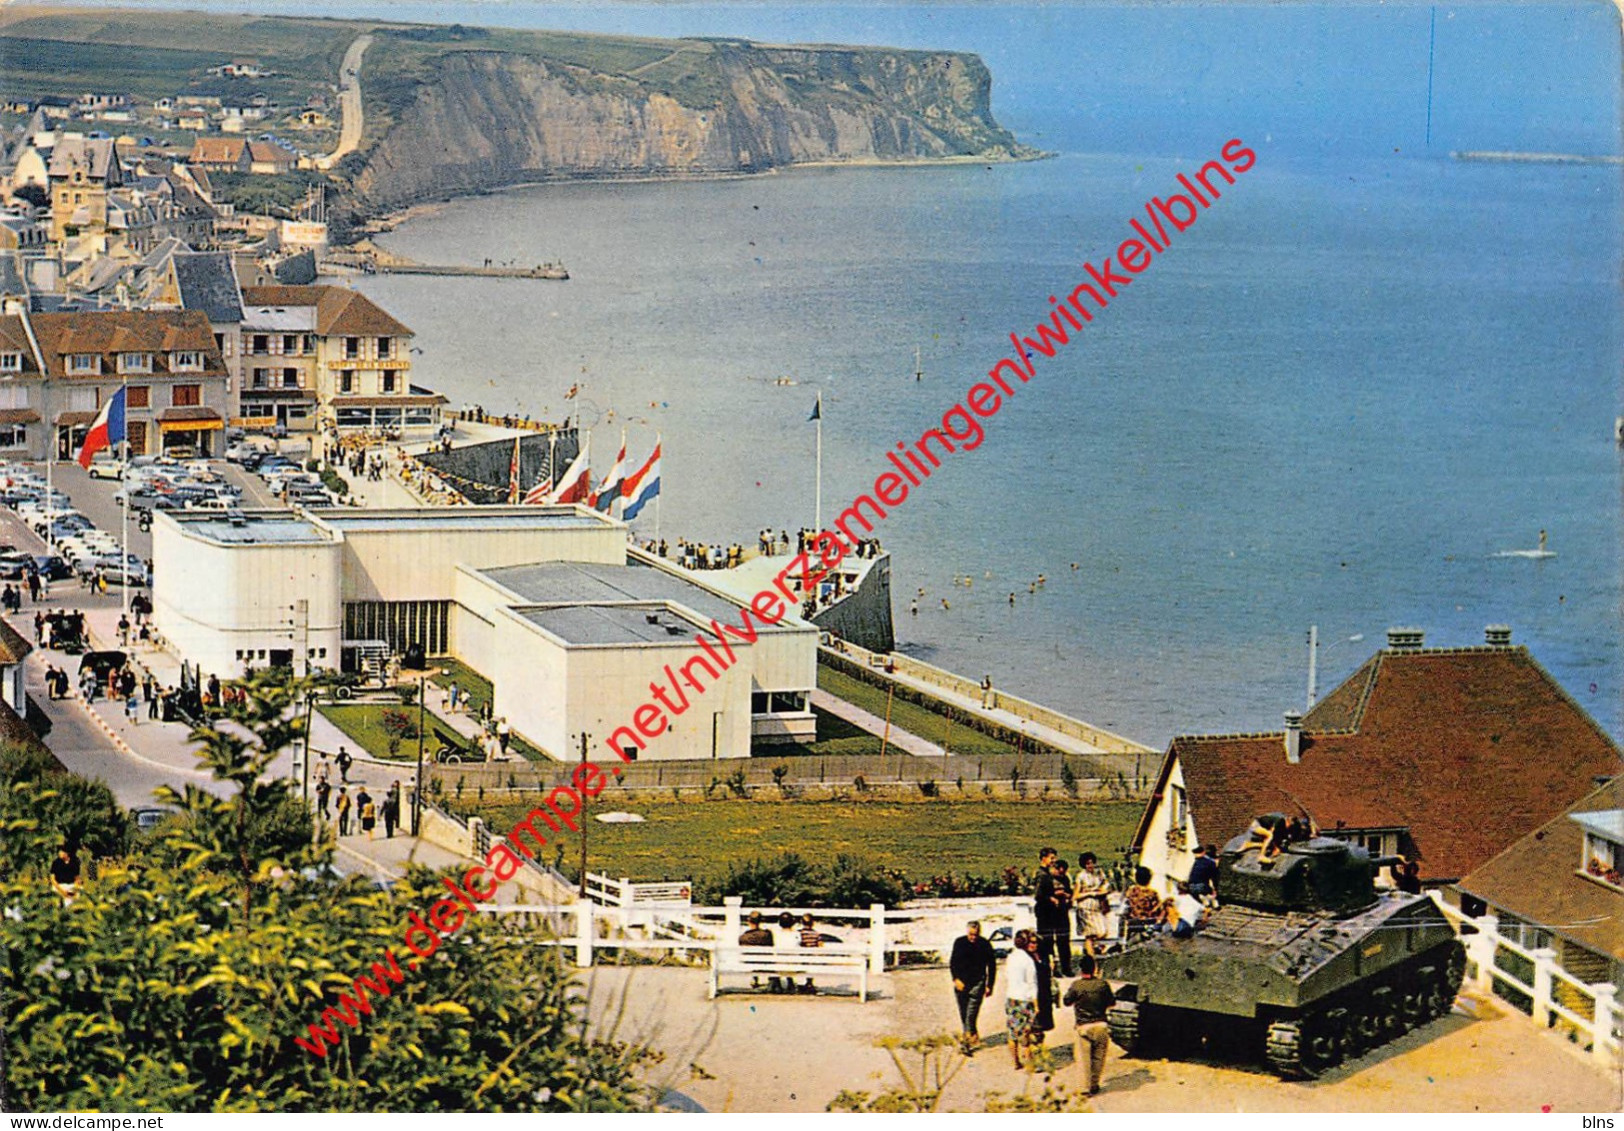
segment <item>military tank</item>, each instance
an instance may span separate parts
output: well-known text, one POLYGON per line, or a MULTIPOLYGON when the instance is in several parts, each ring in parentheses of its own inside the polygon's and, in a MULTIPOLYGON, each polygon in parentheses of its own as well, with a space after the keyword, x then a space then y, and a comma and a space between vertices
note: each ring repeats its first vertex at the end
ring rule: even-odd
POLYGON ((1222 905, 1191 938, 1156 935, 1100 960, 1105 977, 1126 984, 1106 1016, 1113 1041, 1130 1055, 1186 1056, 1204 1042, 1264 1059, 1284 1078, 1310 1078, 1450 1012, 1464 973, 1465 953, 1449 922, 1429 896, 1376 891, 1375 872, 1395 858, 1373 858, 1363 847, 1315 835, 1275 850, 1246 833, 1229 842, 1220 856, 1218 890, 1222 905))

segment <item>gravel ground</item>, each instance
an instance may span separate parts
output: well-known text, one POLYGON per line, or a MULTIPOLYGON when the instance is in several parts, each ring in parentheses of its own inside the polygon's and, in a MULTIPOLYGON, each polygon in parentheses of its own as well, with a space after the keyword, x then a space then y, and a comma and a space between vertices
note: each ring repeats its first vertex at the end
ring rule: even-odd
MULTIPOLYGON (((617 1036, 647 1042, 668 1053, 658 1072, 675 1092, 670 1101, 691 1110, 758 1112, 819 1112, 842 1089, 878 1091, 898 1078, 887 1054, 872 1043, 884 1035, 910 1037, 957 1028, 953 1000, 944 970, 893 973, 877 980, 878 995, 862 1005, 854 997, 788 997, 743 991, 707 1001, 704 971, 654 967, 602 968, 588 972, 594 1019, 601 1035, 624 1001, 617 1036), (715 1079, 692 1079, 689 1064, 696 1063, 715 1079)), ((1095 1109, 1104 1112, 1242 1111, 1361 1112, 1615 1112, 1624 1107, 1624 1076, 1602 1072, 1572 1045, 1502 1005, 1462 995, 1452 1014, 1313 1082, 1281 1082, 1261 1068, 1202 1061, 1132 1060, 1113 1046, 1095 1109)), ((989 1044, 949 1082, 941 1109, 979 1112, 989 1091, 1039 1093, 1044 1083, 1015 1071, 1002 1041, 1002 994, 982 1013, 989 1044)), ((1070 1053, 1070 1016, 1050 1038, 1057 1065, 1054 1082, 1076 1089, 1080 1079, 1070 1053)))

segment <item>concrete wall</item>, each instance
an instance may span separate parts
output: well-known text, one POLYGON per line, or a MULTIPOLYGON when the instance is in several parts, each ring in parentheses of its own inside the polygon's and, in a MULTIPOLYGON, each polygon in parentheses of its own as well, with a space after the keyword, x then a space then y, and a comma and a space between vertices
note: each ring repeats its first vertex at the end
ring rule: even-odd
POLYGON ((329 543, 277 543, 223 546, 188 535, 183 527, 160 513, 153 526, 154 588, 154 625, 180 656, 215 674, 240 674, 244 666, 236 652, 253 650, 255 667, 264 667, 268 659, 258 657, 259 650, 299 649, 302 635, 306 647, 327 652, 310 662, 317 666, 338 667, 343 610, 338 598, 339 546, 329 543), (308 600, 307 629, 301 634, 294 622, 297 601, 308 600))
POLYGON ((891 598, 890 559, 888 554, 883 554, 872 562, 856 587, 839 601, 815 614, 811 619, 818 627, 870 651, 889 653, 895 648, 895 640, 891 598))
MULTIPOLYGON (((455 448, 448 452, 429 452, 419 457, 423 463, 439 472, 466 497, 476 503, 502 503, 507 501, 514 440, 505 439, 455 448)), ((579 450, 578 432, 574 429, 561 429, 551 434, 528 434, 520 437, 520 482, 523 490, 529 490, 547 470, 551 455, 554 478, 574 460, 579 450)))

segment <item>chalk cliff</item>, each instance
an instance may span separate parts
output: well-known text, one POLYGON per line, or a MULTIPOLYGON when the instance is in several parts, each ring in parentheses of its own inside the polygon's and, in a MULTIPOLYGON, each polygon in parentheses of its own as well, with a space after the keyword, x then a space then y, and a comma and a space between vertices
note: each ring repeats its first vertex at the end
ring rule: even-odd
MULTIPOLYGON (((681 176, 760 171, 801 163, 931 160, 949 158, 1010 159, 1035 155, 995 122, 989 107, 991 75, 977 56, 959 53, 835 47, 777 47, 734 41, 673 41, 671 55, 616 74, 535 53, 450 49, 405 81, 384 71, 380 83, 363 73, 369 139, 347 168, 356 202, 370 212, 520 183, 553 179, 681 176)), ((386 41, 372 46, 367 63, 388 50, 386 41)))

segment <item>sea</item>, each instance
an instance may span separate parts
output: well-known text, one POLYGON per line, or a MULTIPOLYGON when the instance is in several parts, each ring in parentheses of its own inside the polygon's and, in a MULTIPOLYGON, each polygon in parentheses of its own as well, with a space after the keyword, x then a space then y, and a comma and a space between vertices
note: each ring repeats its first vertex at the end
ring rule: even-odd
MULTIPOLYGON (((951 459, 876 530, 891 555, 899 648, 1159 748, 1176 734, 1271 730, 1307 697, 1309 626, 1318 626, 1321 695, 1382 647, 1389 626, 1422 627, 1430 646, 1481 644, 1485 625, 1502 623, 1613 736, 1624 732, 1620 635, 1620 167, 1457 159, 1458 151, 1620 154, 1619 21, 1610 5, 1238 5, 344 4, 319 13, 671 35, 740 35, 769 41, 852 42, 977 50, 992 68, 994 113, 1047 160, 918 168, 818 168, 707 182, 545 185, 455 201, 414 214, 381 242, 425 262, 564 262, 569 282, 371 276, 354 283, 415 330, 414 381, 493 412, 580 418, 602 474, 624 436, 633 462, 664 442, 659 535, 753 545, 759 529, 810 526, 817 503, 815 399, 822 394, 822 510, 825 522, 871 484, 896 441, 916 439, 1084 274, 1131 234, 1126 222, 1237 137, 1259 160, 1055 360, 1037 359, 1035 376, 989 424, 983 445, 951 459)), ((315 15, 317 4, 248 4, 253 9, 315 15)), ((656 532, 653 508, 636 525, 641 539, 656 532)))

